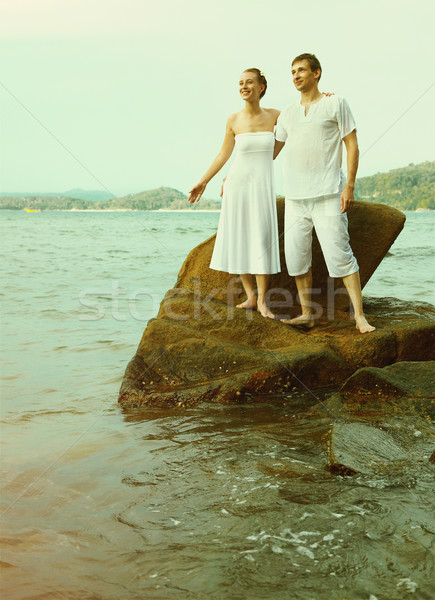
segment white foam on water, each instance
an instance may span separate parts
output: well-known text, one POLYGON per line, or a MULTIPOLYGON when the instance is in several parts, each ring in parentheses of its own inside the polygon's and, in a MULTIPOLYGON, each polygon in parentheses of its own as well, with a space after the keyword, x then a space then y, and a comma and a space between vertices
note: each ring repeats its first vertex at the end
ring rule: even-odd
POLYGON ((310 517, 314 516, 314 513, 312 513, 304 512, 304 513, 300 518, 299 520, 301 521, 307 519, 305 518, 310 517))
POLYGON ((296 549, 300 554, 308 557, 312 559, 314 559, 314 553, 307 548, 303 546, 298 546, 296 549))
POLYGON ((269 537, 271 537, 267 535, 263 529, 258 535, 252 535, 245 538, 251 541, 256 541, 259 539, 264 539, 269 537))
POLYGON ((400 588, 402 587, 414 594, 418 586, 418 584, 414 582, 409 578, 401 578, 395 587, 400 588))

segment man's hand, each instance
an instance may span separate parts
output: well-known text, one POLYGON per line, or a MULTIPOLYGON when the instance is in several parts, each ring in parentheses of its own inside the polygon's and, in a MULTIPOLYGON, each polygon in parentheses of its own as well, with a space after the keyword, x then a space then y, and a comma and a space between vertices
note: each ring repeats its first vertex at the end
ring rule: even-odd
POLYGON ((200 200, 201 197, 206 188, 206 184, 204 183, 198 183, 190 190, 189 195, 188 202, 193 203, 200 200))
POLYGON ((352 208, 354 201, 354 187, 346 185, 343 190, 340 200, 341 214, 348 212, 352 208))

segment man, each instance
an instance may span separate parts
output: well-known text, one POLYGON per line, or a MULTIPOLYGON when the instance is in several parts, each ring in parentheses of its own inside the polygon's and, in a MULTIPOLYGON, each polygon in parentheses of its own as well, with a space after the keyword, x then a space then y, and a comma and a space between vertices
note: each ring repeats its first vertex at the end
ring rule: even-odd
POLYGON ((341 277, 352 302, 357 329, 364 334, 376 329, 367 322, 363 311, 359 268, 349 243, 347 211, 351 209, 354 201, 354 189, 359 153, 354 119, 345 100, 337 96, 325 96, 317 89, 322 71, 318 58, 311 54, 301 54, 294 59, 292 65, 293 82, 301 95, 300 101, 287 105, 278 117, 274 157, 284 148, 283 159, 285 198, 285 253, 288 273, 295 278, 303 314, 295 318, 282 321, 291 325, 302 325, 309 328, 315 326, 311 300, 312 288, 311 255, 313 225, 321 246, 330 277, 341 277), (347 180, 344 186, 344 179, 341 169, 343 141, 347 152, 347 180))

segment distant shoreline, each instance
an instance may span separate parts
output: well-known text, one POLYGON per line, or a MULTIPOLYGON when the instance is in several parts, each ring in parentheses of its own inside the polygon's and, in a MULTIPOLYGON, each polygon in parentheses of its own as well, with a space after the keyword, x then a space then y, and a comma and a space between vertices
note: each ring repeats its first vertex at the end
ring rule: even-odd
MULTIPOLYGON (((143 209, 127 209, 121 208, 117 209, 55 209, 52 210, 58 210, 62 212, 139 212, 162 213, 206 213, 220 213, 222 210, 212 209, 153 209, 149 210, 143 209)), ((46 213, 49 209, 44 210, 46 213)))
POLYGON ((209 213, 219 213, 222 211, 219 209, 157 209, 153 210, 145 211, 147 212, 160 213, 165 212, 173 212, 177 213, 179 212, 202 213, 208 212, 209 213))
MULTIPOLYGON (((51 212, 94 213, 133 212, 164 213, 220 213, 222 209, 140 209, 121 208, 109 209, 78 209, 74 208, 72 209, 40 209, 34 213, 38 214, 42 212, 51 212)), ((434 213, 435 209, 417 208, 416 210, 402 209, 396 209, 404 213, 434 213)), ((0 207, 0 212, 5 211, 24 212, 25 208, 6 208, 0 207)))
MULTIPOLYGON (((151 209, 153 210, 145 209, 131 209, 127 208, 107 209, 78 209, 75 208, 71 209, 39 209, 37 213, 44 212, 83 212, 92 213, 96 212, 100 213, 119 212, 138 212, 161 213, 220 213, 221 209, 151 209)), ((2 208, 0 206, 0 210, 10 210, 16 212, 22 212, 26 209, 16 208, 18 209, 2 208)))

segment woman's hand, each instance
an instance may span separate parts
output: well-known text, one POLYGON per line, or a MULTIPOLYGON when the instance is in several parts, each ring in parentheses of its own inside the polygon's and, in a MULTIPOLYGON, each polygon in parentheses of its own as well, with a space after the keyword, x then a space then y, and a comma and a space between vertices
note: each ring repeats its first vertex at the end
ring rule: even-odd
POLYGON ((201 182, 197 184, 190 190, 189 195, 188 202, 193 203, 200 200, 201 197, 206 188, 206 184, 201 182))

